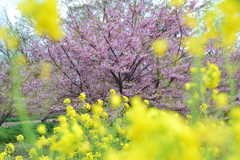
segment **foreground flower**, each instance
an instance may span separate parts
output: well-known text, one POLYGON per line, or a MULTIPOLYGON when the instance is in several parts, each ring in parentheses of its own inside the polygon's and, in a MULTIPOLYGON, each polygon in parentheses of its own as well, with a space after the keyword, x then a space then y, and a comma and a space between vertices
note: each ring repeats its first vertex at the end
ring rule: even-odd
POLYGON ((43 1, 33 0, 26 0, 18 4, 20 10, 25 14, 30 17, 37 30, 42 34, 43 34, 46 32, 54 39, 56 40, 62 38, 63 36, 62 30, 60 26, 60 22, 59 19, 60 19, 57 8, 57 0, 46 0, 42 2, 43 1))
POLYGON ((166 41, 162 39, 159 39, 155 40, 152 44, 153 50, 156 55, 160 56, 164 56, 167 50, 168 46, 168 45, 167 41, 166 41))
POLYGON ((113 94, 110 98, 110 102, 113 107, 117 107, 122 103, 122 99, 120 95, 116 94, 114 96, 113 94))
POLYGON ((42 124, 40 125, 39 125, 37 129, 38 133, 42 134, 46 134, 46 126, 42 124))

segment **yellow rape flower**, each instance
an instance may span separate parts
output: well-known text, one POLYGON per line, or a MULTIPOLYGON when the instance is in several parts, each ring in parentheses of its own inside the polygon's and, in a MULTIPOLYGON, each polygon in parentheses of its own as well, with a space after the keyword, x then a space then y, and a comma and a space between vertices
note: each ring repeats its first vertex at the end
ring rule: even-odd
POLYGON ((7 158, 8 156, 5 150, 4 152, 0 153, 0 160, 8 159, 7 158))
POLYGON ((60 19, 57 8, 57 0, 46 0, 42 2, 38 0, 26 0, 18 4, 19 9, 25 14, 32 18, 32 21, 36 29, 42 34, 43 34, 46 32, 54 39, 56 40, 62 38, 63 36, 62 30, 60 26, 60 19))
POLYGON ((199 70, 203 73, 204 73, 208 70, 204 67, 203 67, 199 70))
POLYGON ((21 142, 22 141, 24 140, 24 136, 20 134, 20 135, 17 136, 17 141, 21 142))
POLYGON ((39 140, 35 143, 37 144, 35 144, 38 149, 41 149, 44 145, 48 145, 48 141, 43 134, 40 138, 39 136, 39 140))
POLYGON ((171 0, 170 3, 175 6, 178 7, 182 6, 186 1, 187 0, 171 0))
POLYGON ((219 148, 216 146, 214 146, 213 151, 215 157, 219 157, 219 148))
POLYGON ((103 105, 103 100, 99 99, 98 100, 98 105, 101 106, 103 105))
POLYGON ((80 146, 80 150, 82 153, 86 153, 91 151, 91 145, 89 141, 84 141, 82 144, 81 148, 80 146))
POLYGON ((17 156, 15 160, 23 160, 22 156, 17 156))
POLYGON ((192 73, 197 73, 198 71, 196 67, 191 67, 190 70, 192 73))
POLYGON ((124 103, 124 106, 127 108, 129 108, 129 104, 128 103, 124 103))
POLYGON ((91 111, 92 112, 95 114, 100 115, 102 114, 103 110, 102 106, 98 105, 94 105, 91 111))
POLYGON ((116 94, 115 95, 111 95, 110 100, 111 105, 114 107, 119 107, 117 106, 121 105, 122 101, 122 99, 120 95, 116 94))
POLYGON ((110 93, 113 95, 115 95, 116 91, 114 89, 110 89, 110 93))
POLYGON ((227 105, 228 103, 228 95, 225 93, 219 93, 215 91, 214 93, 213 91, 212 97, 214 101, 215 101, 217 106, 219 107, 223 107, 227 105))
POLYGON ((78 98, 83 102, 85 101, 86 97, 87 96, 83 93, 81 93, 78 98))
POLYGON ((46 134, 47 130, 46 132, 46 126, 42 124, 40 124, 37 129, 38 133, 42 134, 46 134))
POLYGON ((185 39, 183 43, 183 44, 187 50, 189 52, 193 55, 198 56, 202 56, 205 52, 205 45, 207 42, 207 38, 202 37, 198 38, 200 37, 189 37, 185 39))
POLYGON ((204 86, 210 88, 210 89, 213 88, 217 87, 220 81, 220 78, 221 74, 219 69, 218 66, 214 65, 216 64, 211 63, 207 63, 207 64, 209 68, 204 74, 203 73, 202 79, 204 82, 204 86))
POLYGON ((192 116, 191 115, 187 115, 186 120, 187 118, 186 123, 191 123, 192 119, 192 116))
POLYGON ((217 7, 221 12, 223 16, 222 20, 221 27, 222 44, 226 47, 234 45, 234 44, 237 40, 237 34, 239 33, 240 19, 239 12, 239 8, 240 6, 239 1, 235 0, 225 0, 218 4, 217 7))
POLYGON ((29 156, 30 154, 30 158, 33 158, 37 156, 37 152, 35 148, 31 148, 33 149, 30 149, 29 156))
POLYGON ((68 98, 64 99, 63 103, 66 104, 70 104, 71 102, 72 101, 68 98))
POLYGON ((158 40, 153 41, 152 45, 154 53, 159 56, 164 56, 168 48, 168 42, 166 40, 160 39, 156 39, 158 40))
POLYGON ((185 24, 191 28, 192 29, 196 28, 197 27, 199 23, 197 19, 192 15, 194 14, 188 13, 187 13, 184 18, 185 24))
POLYGON ((128 97, 124 96, 123 95, 124 102, 127 102, 128 101, 128 97))
POLYGON ((206 103, 202 103, 204 104, 200 105, 200 108, 202 111, 206 111, 207 107, 207 104, 206 103))
POLYGON ((96 154, 94 156, 97 158, 101 157, 101 153, 100 152, 96 152, 96 154))
POLYGON ((103 118, 106 119, 108 118, 108 114, 105 112, 103 112, 102 115, 103 118))
POLYGON ((5 150, 8 155, 12 154, 14 151, 14 145, 11 143, 7 144, 6 145, 6 149, 5 150))
POLYGON ((191 88, 191 82, 190 84, 189 82, 185 84, 185 88, 186 90, 190 90, 191 88))
POLYGON ((89 111, 91 109, 90 104, 86 103, 83 105, 83 106, 87 108, 89 111))
POLYGON ((149 101, 145 99, 144 102, 146 105, 149 105, 149 101))
POLYGON ((37 160, 53 160, 47 156, 42 155, 44 156, 40 157, 39 156, 37 160))
POLYGON ((64 115, 60 115, 58 118, 58 121, 61 123, 63 123, 67 121, 67 119, 64 115))
POLYGON ((0 27, 0 40, 3 40, 7 48, 10 50, 17 48, 19 44, 18 38, 11 34, 10 30, 9 29, 4 27, 0 27))

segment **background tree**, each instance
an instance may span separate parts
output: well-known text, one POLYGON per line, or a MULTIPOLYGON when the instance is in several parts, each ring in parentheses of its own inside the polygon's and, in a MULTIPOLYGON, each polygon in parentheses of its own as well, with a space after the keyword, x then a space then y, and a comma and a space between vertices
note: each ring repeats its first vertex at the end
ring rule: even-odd
POLYGON ((65 78, 65 82, 57 83, 58 87, 66 91, 66 96, 74 98, 78 97, 81 92, 85 92, 90 101, 95 101, 99 98, 106 100, 108 91, 112 88, 116 89, 121 94, 130 97, 139 94, 145 98, 152 100, 153 104, 159 107, 167 107, 172 102, 178 101, 177 105, 182 104, 182 95, 181 91, 184 87, 184 83, 189 79, 187 72, 191 64, 186 62, 190 59, 182 47, 182 39, 189 34, 191 30, 186 27, 183 22, 184 12, 184 8, 195 9, 193 3, 187 3, 181 8, 174 8, 167 4, 157 6, 151 1, 104 1, 90 2, 87 4, 80 4, 75 1, 65 1, 65 4, 68 8, 67 17, 63 20, 63 24, 66 35, 63 40, 56 42, 46 37, 42 37, 42 43, 34 42, 32 48, 31 52, 35 52, 40 57, 46 61, 51 62, 65 78), (151 46, 152 42, 157 39, 163 39, 169 42, 165 56, 158 57, 154 54, 151 46))

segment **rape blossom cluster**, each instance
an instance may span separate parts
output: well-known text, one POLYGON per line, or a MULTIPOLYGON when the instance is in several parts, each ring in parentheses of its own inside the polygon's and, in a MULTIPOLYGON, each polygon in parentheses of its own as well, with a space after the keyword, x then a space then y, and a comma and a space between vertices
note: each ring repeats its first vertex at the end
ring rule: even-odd
MULTIPOLYGON (((106 112, 101 100, 95 105, 103 109, 86 113, 78 114, 70 104, 67 107, 67 114, 58 117, 59 125, 54 128, 54 134, 48 137, 43 135, 46 134, 44 126, 39 126, 38 132, 43 134, 35 144, 35 146, 29 150, 29 157, 32 159, 66 159, 77 158, 87 160, 106 159, 104 160, 136 159, 140 160, 153 159, 181 159, 190 160, 194 159, 198 160, 205 159, 216 159, 220 158, 235 159, 240 156, 236 151, 240 148, 240 143, 237 138, 239 133, 238 126, 240 122, 240 107, 234 108, 229 114, 230 119, 227 123, 217 119, 212 118, 207 120, 199 120, 196 124, 192 124, 192 116, 189 115, 185 118, 175 112, 171 112, 148 107, 148 100, 142 101, 140 97, 134 97, 130 99, 130 106, 125 108, 125 114, 121 117, 114 119, 114 123, 110 123, 108 113, 106 112), (49 156, 41 153, 42 148, 47 148, 50 152, 49 156)), ((14 145, 8 144, 4 152, 1 153, 2 159, 9 157, 14 151, 14 145)), ((23 144, 24 137, 20 134, 16 139, 23 144)), ((207 110, 207 104, 203 104, 200 108, 203 112, 207 110)), ((20 159, 23 157, 19 156, 15 159, 20 159)), ((128 96, 123 98, 127 100, 128 96)))

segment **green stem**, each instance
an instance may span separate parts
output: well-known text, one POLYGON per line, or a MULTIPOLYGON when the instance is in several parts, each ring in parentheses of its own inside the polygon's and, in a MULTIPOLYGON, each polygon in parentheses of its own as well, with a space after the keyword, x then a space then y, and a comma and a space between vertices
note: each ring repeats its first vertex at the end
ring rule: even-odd
MULTIPOLYGON (((12 86, 13 102, 14 102, 17 113, 21 120, 23 117, 27 117, 27 119, 25 120, 29 121, 27 112, 25 108, 25 104, 23 95, 21 89, 21 78, 19 69, 20 67, 17 62, 17 53, 14 53, 11 62, 11 68, 12 82, 12 86)), ((35 137, 32 130, 32 126, 31 123, 22 123, 23 127, 23 130, 27 140, 29 140, 30 144, 33 145, 34 145, 35 139, 35 137)))
MULTIPOLYGON (((197 85, 192 89, 191 90, 191 95, 195 95, 193 94, 198 93, 199 89, 199 85, 197 84, 201 83, 202 79, 201 81, 200 71, 199 69, 201 65, 200 57, 196 57, 194 60, 194 66, 197 66, 197 71, 195 74, 194 72, 192 78, 193 80, 191 81, 197 85)), ((193 97, 192 99, 193 101, 190 105, 190 114, 192 117, 192 123, 195 124, 197 123, 199 116, 200 112, 201 113, 198 108, 198 100, 193 97)))
POLYGON ((23 142, 21 142, 25 150, 29 153, 29 151, 26 147, 23 142))
POLYGON ((225 65, 227 72, 228 76, 228 80, 230 89, 230 102, 231 108, 235 107, 235 100, 234 100, 236 95, 235 90, 235 84, 233 76, 233 70, 231 65, 230 60, 226 52, 225 50, 223 54, 224 54, 225 65))

